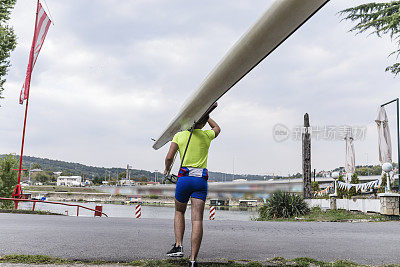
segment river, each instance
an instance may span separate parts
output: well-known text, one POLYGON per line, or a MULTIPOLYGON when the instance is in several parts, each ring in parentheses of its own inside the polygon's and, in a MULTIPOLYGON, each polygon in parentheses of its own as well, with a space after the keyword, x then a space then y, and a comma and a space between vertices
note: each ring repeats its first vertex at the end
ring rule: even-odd
MULTIPOLYGON (((245 208, 233 207, 227 208, 221 207, 217 207, 216 210, 215 220, 229 220, 248 221, 258 216, 257 208, 245 208)), ((141 210, 142 218, 156 218, 173 219, 174 215, 174 207, 170 206, 146 206, 142 205, 141 210)), ((107 214, 110 217, 118 217, 135 218, 135 205, 100 204, 103 206, 103 212, 107 214)), ((52 204, 44 203, 36 203, 35 210, 46 211, 72 216, 76 216, 77 208, 73 207, 52 204)), ((79 211, 79 216, 91 217, 95 214, 91 211, 80 208, 79 211)), ((66 202, 70 204, 77 204, 94 209, 97 203, 88 203, 66 202)), ((32 209, 32 203, 20 203, 20 209, 32 209)), ((206 207, 204 214, 204 219, 209 220, 209 208, 206 207)), ((186 212, 186 218, 190 220, 190 205, 186 212)))

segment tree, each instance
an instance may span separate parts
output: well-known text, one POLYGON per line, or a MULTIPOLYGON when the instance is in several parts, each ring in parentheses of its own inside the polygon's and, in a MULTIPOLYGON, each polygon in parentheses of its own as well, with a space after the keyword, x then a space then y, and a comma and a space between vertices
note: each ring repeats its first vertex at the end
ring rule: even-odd
POLYGON ((8 20, 9 20, 12 8, 13 8, 17 0, 0 0, 0 100, 2 97, 2 93, 4 90, 3 86, 5 82, 5 77, 7 73, 10 66, 10 62, 9 60, 10 54, 15 48, 17 43, 16 41, 16 37, 14 33, 13 28, 6 24, 8 20))
POLYGON ((96 185, 101 185, 103 180, 105 179, 101 177, 96 177, 93 179, 93 183, 96 185))
MULTIPOLYGON (((393 1, 389 3, 369 3, 346 9, 341 11, 340 14, 345 16, 343 20, 350 20, 357 23, 350 31, 358 33, 363 33, 369 30, 373 30, 371 34, 375 34, 380 37, 384 35, 389 35, 392 40, 397 40, 398 49, 392 52, 390 55, 395 55, 400 56, 400 1, 393 1)), ((400 73, 400 63, 396 63, 391 66, 387 66, 386 70, 396 75, 400 73)))
POLYGON ((35 180, 42 183, 47 183, 52 181, 54 177, 51 173, 52 172, 42 172, 35 175, 34 180, 35 180))
POLYGON ((126 171, 119 173, 118 176, 119 179, 125 179, 126 177, 126 171))
POLYGON ((60 176, 74 176, 74 174, 70 172, 64 171, 63 171, 60 176))
MULTIPOLYGON (((0 196, 3 197, 10 198, 17 183, 17 173, 14 169, 18 169, 18 162, 15 156, 13 155, 8 155, 0 159, 0 196)), ((3 202, 2 208, 8 208, 12 207, 12 202, 10 201, 3 201, 2 204, 3 202)))
POLYGON ((31 169, 42 169, 42 166, 41 165, 37 163, 33 163, 31 166, 31 169))
POLYGON ((312 190, 314 193, 319 191, 320 190, 318 182, 311 182, 311 186, 312 190))
MULTIPOLYGON (((337 190, 338 194, 338 198, 341 199, 343 198, 346 192, 345 189, 339 189, 337 190)), ((339 181, 344 183, 345 182, 344 178, 342 174, 340 174, 338 179, 337 182, 339 182, 339 181)))
MULTIPOLYGON (((357 173, 353 173, 355 174, 352 174, 350 183, 353 184, 359 184, 360 181, 359 180, 357 173)), ((357 195, 356 189, 353 186, 347 193, 347 198, 351 199, 351 197, 357 195)))

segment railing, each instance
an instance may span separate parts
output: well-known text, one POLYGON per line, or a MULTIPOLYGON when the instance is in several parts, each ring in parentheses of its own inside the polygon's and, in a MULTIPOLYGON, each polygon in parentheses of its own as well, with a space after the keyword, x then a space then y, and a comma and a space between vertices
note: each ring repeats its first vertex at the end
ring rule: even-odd
POLYGON ((75 204, 70 204, 66 203, 49 201, 39 200, 28 199, 10 198, 6 198, 0 197, 0 200, 7 200, 21 202, 33 202, 33 206, 32 211, 34 211, 37 202, 44 203, 61 205, 68 206, 77 207, 77 216, 79 216, 79 208, 87 209, 88 210, 93 211, 96 213, 94 214, 99 213, 105 216, 106 217, 108 217, 109 216, 101 211, 89 208, 81 205, 75 204))

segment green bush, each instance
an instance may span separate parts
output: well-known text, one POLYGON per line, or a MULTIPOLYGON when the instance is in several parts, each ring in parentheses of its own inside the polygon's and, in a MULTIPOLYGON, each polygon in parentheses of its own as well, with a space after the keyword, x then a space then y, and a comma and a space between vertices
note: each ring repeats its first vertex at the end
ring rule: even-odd
MULTIPOLYGON (((380 193, 385 193, 386 188, 387 184, 387 175, 385 172, 382 176, 382 182, 380 187, 377 192, 380 193)), ((392 184, 391 182, 391 186, 392 188, 392 184)))
MULTIPOLYGON (((339 189, 339 187, 337 191, 338 195, 338 198, 341 199, 344 197, 347 191, 346 189, 339 189)), ((337 181, 340 182, 338 181, 342 182, 345 182, 343 175, 341 175, 343 174, 339 175, 339 177, 337 181)))
POLYGON ((320 191, 319 185, 318 182, 311 182, 312 191, 315 193, 316 192, 320 191))
MULTIPOLYGON (((0 159, 0 197, 11 198, 12 196, 13 191, 17 183, 17 171, 13 170, 18 168, 18 162, 15 156, 10 154, 0 159)), ((13 205, 12 201, 2 201, 2 208, 11 208, 13 205)))
POLYGON ((296 216, 304 215, 310 212, 310 210, 303 198, 295 194, 287 193, 288 192, 277 191, 271 195, 266 204, 259 209, 259 215, 260 219, 267 219, 290 218, 296 216))
POLYGON ((152 199, 158 199, 159 197, 160 196, 156 195, 152 194, 154 195, 149 195, 149 198, 152 199))
MULTIPOLYGON (((356 195, 361 193, 359 192, 361 191, 357 192, 356 191, 355 187, 352 187, 349 191, 345 190, 347 191, 346 196, 349 199, 351 199, 351 197, 356 195)), ((357 173, 355 173, 351 176, 351 180, 350 183, 353 184, 358 184, 360 183, 357 173)))

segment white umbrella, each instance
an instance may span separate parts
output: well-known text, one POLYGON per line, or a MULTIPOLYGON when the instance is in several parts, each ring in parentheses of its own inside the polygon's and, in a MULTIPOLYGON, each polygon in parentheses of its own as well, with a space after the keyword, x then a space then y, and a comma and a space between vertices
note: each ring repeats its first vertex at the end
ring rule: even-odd
POLYGON ((349 182, 353 173, 355 172, 355 153, 353 141, 353 136, 351 131, 348 131, 345 138, 344 137, 346 144, 346 155, 345 170, 347 174, 347 182, 349 182))
POLYGON ((386 111, 384 107, 379 107, 377 116, 375 120, 377 124, 378 133, 379 155, 379 160, 381 164, 388 162, 388 163, 392 163, 392 150, 391 139, 386 111))

